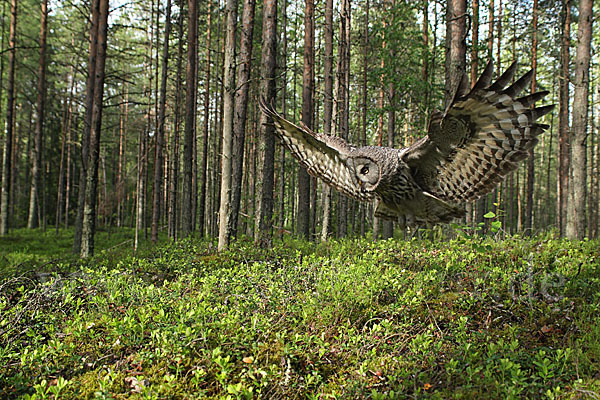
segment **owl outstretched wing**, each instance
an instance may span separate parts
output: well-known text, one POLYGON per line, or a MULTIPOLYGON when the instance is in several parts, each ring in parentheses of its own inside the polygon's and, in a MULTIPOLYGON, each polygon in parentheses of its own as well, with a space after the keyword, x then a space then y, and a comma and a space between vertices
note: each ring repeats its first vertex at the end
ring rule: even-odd
POLYGON ((415 143, 404 152, 403 159, 409 166, 416 181, 424 190, 445 201, 472 201, 493 190, 506 174, 516 169, 519 162, 527 157, 528 152, 538 141, 537 136, 545 130, 548 126, 537 123, 537 119, 551 111, 554 106, 531 107, 549 93, 542 91, 517 98, 518 94, 530 84, 533 74, 531 70, 515 82, 507 87, 513 78, 517 66, 514 62, 494 83, 490 84, 494 65, 490 62, 475 85, 468 94, 462 93, 459 89, 444 113, 437 113, 433 115, 429 125, 428 135, 415 143))
POLYGON ((305 127, 301 127, 285 119, 261 97, 258 102, 261 109, 273 122, 277 136, 291 153, 307 171, 311 175, 321 179, 326 183, 345 194, 358 200, 367 201, 373 200, 373 194, 362 191, 356 181, 355 174, 347 164, 348 157, 354 148, 341 138, 314 132, 305 127))

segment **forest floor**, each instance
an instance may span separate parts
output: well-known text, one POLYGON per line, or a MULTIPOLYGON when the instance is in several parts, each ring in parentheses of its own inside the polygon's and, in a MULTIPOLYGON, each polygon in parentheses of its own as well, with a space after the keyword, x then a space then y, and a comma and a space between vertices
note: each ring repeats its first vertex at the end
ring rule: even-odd
POLYGON ((249 241, 236 241, 227 252, 217 253, 214 243, 192 239, 146 247, 133 254, 127 241, 132 231, 101 232, 98 256, 81 263, 70 256, 69 233, 29 233, 23 230, 0 242, 0 398, 47 399, 123 399, 265 398, 274 399, 383 398, 556 399, 600 398, 600 242, 592 241, 573 242, 547 236, 528 239, 513 237, 499 241, 488 238, 460 238, 434 242, 426 240, 369 242, 363 238, 316 244, 293 240, 279 241, 272 250, 261 250, 249 241))

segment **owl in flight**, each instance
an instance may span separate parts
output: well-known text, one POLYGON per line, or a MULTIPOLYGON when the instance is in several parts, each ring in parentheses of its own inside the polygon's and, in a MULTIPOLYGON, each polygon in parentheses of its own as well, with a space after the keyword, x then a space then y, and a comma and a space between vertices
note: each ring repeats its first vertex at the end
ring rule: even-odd
POLYGON ((515 62, 491 85, 493 66, 490 61, 469 94, 459 89, 443 114, 435 111, 429 123, 428 134, 409 147, 399 149, 375 146, 353 146, 341 138, 317 133, 286 120, 261 98, 260 107, 265 114, 272 119, 276 134, 292 154, 309 173, 350 197, 363 201, 378 200, 375 217, 397 221, 402 225, 448 222, 465 214, 463 203, 475 200, 493 190, 505 175, 517 168, 517 163, 527 157, 529 151, 537 142, 537 136, 549 126, 536 123, 537 119, 551 111, 554 105, 534 108, 530 107, 549 93, 542 91, 517 98, 518 94, 531 83, 533 71, 527 73, 511 85, 506 87, 512 81, 517 66, 515 62))

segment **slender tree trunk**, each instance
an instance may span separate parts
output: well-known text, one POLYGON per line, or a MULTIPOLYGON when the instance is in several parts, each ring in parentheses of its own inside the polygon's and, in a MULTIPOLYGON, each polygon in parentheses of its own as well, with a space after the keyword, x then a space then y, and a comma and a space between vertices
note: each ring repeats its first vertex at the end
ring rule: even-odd
POLYGON ((96 220, 96 209, 98 174, 98 168, 102 114, 102 106, 104 86, 106 53, 107 45, 108 16, 109 0, 99 0, 98 38, 96 63, 94 85, 94 95, 90 134, 88 168, 86 172, 86 187, 80 256, 84 258, 94 254, 94 240, 96 220))
MULTIPOLYGON (((524 231, 525 235, 531 235, 533 226, 533 198, 535 175, 535 155, 534 150, 532 147, 529 151, 529 157, 527 163, 526 202, 525 220, 524 231)), ((532 30, 533 28, 532 53, 532 64, 533 76, 531 86, 531 94, 536 91, 537 56, 537 46, 538 42, 537 38, 538 22, 538 0, 534 0, 532 14, 533 12, 532 30)))
MULTIPOLYGON (((349 0, 342 0, 340 20, 340 40, 338 50, 338 64, 337 71, 338 86, 337 111, 334 118, 338 119, 339 136, 348 141, 349 129, 349 86, 350 60, 351 5, 349 0)), ((345 237, 348 233, 348 198, 344 195, 339 195, 338 199, 338 237, 345 237)))
POLYGON ((225 65, 224 86, 224 107, 222 139, 223 141, 223 149, 221 157, 221 182, 219 220, 218 250, 221 251, 228 247, 230 240, 230 213, 232 162, 234 107, 236 91, 235 72, 236 57, 235 56, 237 21, 237 0, 227 0, 226 5, 227 20, 226 27, 225 57, 224 60, 225 65))
POLYGON ((65 107, 62 128, 62 138, 58 185, 57 190, 56 215, 55 226, 57 235, 62 218, 62 211, 65 210, 65 218, 68 218, 68 210, 65 205, 68 201, 68 192, 69 182, 70 158, 69 150, 70 134, 72 119, 72 107, 76 77, 75 69, 72 65, 68 77, 69 83, 68 96, 65 100, 65 107))
POLYGON ((571 0, 563 0, 561 15, 561 27, 562 31, 561 40, 561 69, 559 85, 559 161, 558 170, 557 222, 561 235, 566 234, 566 216, 569 179, 570 161, 569 152, 569 85, 570 79, 569 74, 570 54, 569 50, 570 46, 571 0))
MULTIPOLYGON (((323 130, 325 134, 330 135, 332 124, 333 92, 333 0, 327 0, 325 5, 324 50, 324 123, 323 130)), ((321 240, 326 241, 330 231, 331 215, 331 187, 325 184, 323 192, 324 199, 323 206, 323 221, 321 235, 321 240)), ((364 88, 366 88, 366 64, 364 74, 364 88)), ((363 104, 363 114, 366 114, 366 104, 363 104)), ((365 41, 365 55, 367 46, 365 41)), ((369 28, 366 28, 367 33, 369 28)), ((366 19, 368 20, 368 13, 366 19)))
POLYGON ((255 0, 245 0, 243 9, 241 38, 240 43, 240 57, 239 68, 237 72, 237 85, 235 100, 233 127, 232 189, 229 227, 231 236, 237 237, 243 173, 244 152, 247 109, 250 84, 250 76, 252 61, 252 52, 255 4, 255 0))
POLYGON ((14 124, 14 107, 15 85, 16 38, 17 20, 17 0, 11 0, 11 18, 9 36, 8 82, 7 91, 7 109, 5 142, 3 154, 2 175, 2 182, 0 190, 0 236, 7 235, 10 225, 10 216, 9 209, 11 205, 10 199, 11 181, 12 180, 11 171, 13 167, 12 158, 14 124))
MULTIPOLYGON (((178 215, 179 209, 177 206, 179 202, 178 187, 180 167, 179 146, 180 129, 181 123, 180 114, 182 80, 183 48, 184 37, 183 22, 183 14, 180 10, 183 10, 185 0, 179 0, 180 13, 178 19, 178 46, 176 86, 174 122, 173 134, 171 140, 171 156, 169 180, 169 188, 168 225, 169 237, 172 239, 177 239, 178 225, 178 215)), ((211 11, 209 1, 208 15, 210 20, 211 11)), ((210 39, 210 22, 207 27, 210 39)), ((210 48, 210 40, 208 40, 207 48, 210 48)), ((201 223, 204 221, 201 213, 201 223)), ((204 229, 200 229, 201 235, 204 229)), ((206 113, 205 118, 209 118, 206 113)))
POLYGON ((210 102, 211 68, 211 44, 212 22, 212 4, 210 0, 207 3, 207 34, 206 39, 207 47, 205 77, 204 106, 203 126, 202 153, 200 163, 200 193, 198 205, 199 222, 198 226, 198 230, 201 236, 206 235, 207 220, 206 211, 207 177, 208 154, 209 138, 210 102))
POLYGON ((587 164, 588 103, 590 76, 590 54, 592 31, 592 16, 593 0, 579 0, 578 41, 575 62, 575 68, 573 114, 573 130, 570 142, 571 158, 571 182, 569 186, 569 196, 566 233, 567 237, 573 239, 583 239, 586 233, 586 193, 588 189, 586 176, 587 164))
MULTIPOLYGON (((364 32, 363 52, 362 91, 362 122, 361 143, 362 147, 367 145, 367 117, 368 81, 368 68, 369 64, 368 60, 369 48, 369 16, 370 4, 369 0, 366 0, 365 9, 364 32)), ((424 28, 424 45, 425 49, 424 54, 424 58, 423 71, 425 82, 427 82, 427 75, 428 63, 427 58, 428 50, 427 45, 428 37, 427 32, 429 23, 426 16, 427 12, 424 15, 423 30, 424 28)), ((366 231, 366 212, 369 204, 360 203, 359 207, 360 229, 360 237, 364 236, 366 231)))
POLYGON ((183 197, 181 213, 182 223, 182 234, 187 237, 193 230, 192 204, 193 188, 193 143, 195 139, 196 97, 196 86, 197 82, 196 75, 197 49, 197 27, 198 13, 197 8, 198 0, 188 0, 188 40, 186 74, 186 96, 184 137, 183 160, 183 197))
MULTIPOLYGON (((274 177, 274 140, 273 129, 265 115, 261 112, 259 129, 261 130, 261 145, 264 149, 264 156, 262 160, 261 173, 262 180, 259 211, 257 217, 258 232, 256 236, 257 241, 263 246, 271 246, 272 227, 274 177)), ((274 102, 275 98, 276 47, 277 36, 276 32, 277 12, 277 0, 265 0, 263 8, 263 46, 261 60, 261 72, 260 95, 264 96, 266 103, 274 102)))
POLYGON ((84 128, 81 139, 81 167, 79 173, 78 204, 75 226, 73 253, 79 255, 81 251, 82 233, 86 190, 89 148, 90 148, 90 133, 91 127, 95 85, 95 75, 97 52, 98 39, 99 11, 99 0, 92 0, 92 15, 90 29, 90 40, 88 54, 88 73, 86 81, 86 109, 84 123, 84 128))
MULTIPOLYGON (((389 92, 390 109, 388 113, 388 120, 387 137, 388 141, 387 143, 388 147, 394 147, 394 139, 396 118, 395 115, 395 88, 393 83, 390 83, 389 88, 389 92)), ((388 239, 393 238, 394 228, 394 222, 389 220, 384 220, 382 225, 383 227, 382 233, 383 239, 388 239)))
POLYGON ((29 210, 27 227, 31 229, 36 227, 38 218, 44 218, 40 212, 41 204, 39 194, 42 190, 41 185, 41 174, 43 146, 43 135, 46 87, 46 55, 47 19, 48 13, 47 0, 41 0, 41 7, 40 40, 40 48, 38 74, 37 103, 37 115, 34 140, 32 174, 32 181, 29 199, 29 210))
MULTIPOLYGON (((474 86, 478 78, 478 69, 479 59, 478 55, 479 37, 479 0, 473 0, 472 7, 472 42, 470 58, 470 78, 471 86, 474 86)), ((474 217, 473 213, 475 206, 475 202, 469 202, 466 206, 466 218, 465 222, 468 227, 473 227, 474 217)))
POLYGON ((156 243, 158 240, 158 227, 160 218, 161 200, 163 193, 163 164, 164 156, 163 152, 165 132, 165 119, 166 99, 167 77, 169 50, 169 38, 171 27, 171 0, 167 0, 165 22, 165 33, 163 46, 162 63, 160 94, 158 116, 158 127, 156 137, 156 146, 154 172, 153 205, 151 232, 151 240, 156 243))
MULTIPOLYGON (((287 28, 288 24, 287 9, 288 2, 284 0, 283 9, 282 7, 283 15, 282 40, 282 50, 280 56, 282 61, 281 63, 283 67, 283 84, 281 97, 282 105, 282 114, 285 118, 287 114, 287 74, 288 70, 287 63, 288 44, 287 39, 287 28)), ((279 212, 278 221, 280 235, 283 236, 285 229, 286 214, 285 205, 286 195, 285 197, 286 180, 285 165, 286 155, 285 146, 279 146, 280 154, 280 167, 279 212)))
MULTIPOLYGON (((313 123, 314 101, 314 81, 313 77, 314 65, 314 0, 305 0, 304 29, 304 58, 302 102, 302 123, 312 130, 313 123)), ((306 239, 310 239, 310 176, 304 167, 298 165, 298 206, 297 233, 306 239)))

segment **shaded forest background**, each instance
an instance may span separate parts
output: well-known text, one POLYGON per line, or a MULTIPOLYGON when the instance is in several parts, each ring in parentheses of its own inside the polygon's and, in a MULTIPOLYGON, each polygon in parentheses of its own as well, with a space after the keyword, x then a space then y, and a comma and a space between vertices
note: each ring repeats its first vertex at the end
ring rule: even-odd
POLYGON ((225 247, 233 236, 249 235, 268 245, 273 235, 297 234, 314 240, 353 235, 394 236, 394 225, 373 219, 373 206, 346 199, 307 175, 274 139, 257 105, 260 94, 271 100, 287 118, 358 144, 407 146, 425 134, 429 115, 446 101, 456 86, 456 70, 464 72, 472 83, 491 58, 499 73, 516 60, 519 74, 535 68, 533 91, 550 90, 546 100, 559 106, 542 121, 550 126, 527 160, 490 195, 469 206, 463 225, 485 231, 492 220, 500 221, 504 232, 528 234, 550 230, 572 238, 597 237, 599 204, 599 99, 598 34, 592 31, 592 0, 532 1, 375 1, 264 1, 133 0, 49 1, 3 0, 0 6, 0 123, 5 127, 0 142, 3 158, 0 210, 0 236, 20 227, 55 229, 75 228, 74 252, 85 256, 93 254, 93 239, 96 228, 135 227, 134 245, 145 239, 156 240, 163 229, 171 239, 194 235, 219 237, 219 247, 225 247))

